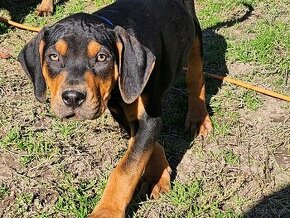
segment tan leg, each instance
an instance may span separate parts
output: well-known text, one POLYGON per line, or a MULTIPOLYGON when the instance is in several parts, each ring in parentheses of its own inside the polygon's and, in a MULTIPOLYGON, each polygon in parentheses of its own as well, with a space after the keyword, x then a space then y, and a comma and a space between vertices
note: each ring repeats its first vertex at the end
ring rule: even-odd
POLYGON ((150 148, 144 152, 136 153, 133 148, 134 146, 134 139, 131 139, 129 143, 129 147, 125 154, 116 167, 109 178, 107 185, 105 189, 102 197, 100 201, 90 216, 90 218, 121 218, 125 217, 126 208, 129 203, 130 202, 136 187, 142 175, 144 169, 150 157, 153 150, 153 145, 151 150, 150 148))
POLYGON ((157 142, 156 141, 154 149, 146 167, 145 171, 143 175, 141 187, 141 195, 144 195, 151 191, 150 196, 156 199, 160 196, 160 194, 169 192, 171 187, 170 182, 170 177, 171 169, 166 158, 164 150, 162 145, 157 142))
POLYGON ((205 99, 205 87, 203 71, 203 61, 201 55, 201 41, 197 35, 193 42, 193 44, 188 60, 188 69, 186 75, 186 79, 188 91, 188 109, 185 126, 187 130, 194 134, 195 133, 202 136, 207 136, 209 132, 213 129, 211 121, 206 108, 205 99))
POLYGON ((160 117, 152 118, 146 113, 145 109, 146 97, 141 96, 132 104, 125 104, 122 106, 127 119, 129 123, 132 123, 131 129, 133 137, 129 141, 128 149, 125 154, 116 167, 109 178, 108 183, 104 191, 103 196, 91 215, 90 218, 121 218, 125 217, 126 208, 129 203, 130 202, 136 187, 139 182, 141 177, 154 149, 157 138, 161 129, 162 123, 160 117), (138 120, 139 123, 137 132, 134 130, 135 128, 134 122, 138 120))
POLYGON ((45 16, 49 15, 53 13, 53 0, 42 0, 42 1, 38 9, 38 15, 41 16, 45 16))

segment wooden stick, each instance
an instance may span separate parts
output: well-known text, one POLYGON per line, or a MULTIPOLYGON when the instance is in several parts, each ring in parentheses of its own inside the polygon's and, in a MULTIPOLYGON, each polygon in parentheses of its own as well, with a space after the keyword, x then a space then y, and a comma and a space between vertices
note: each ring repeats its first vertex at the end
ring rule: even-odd
POLYGON ((26 25, 20 24, 16 22, 12 21, 2 17, 0 17, 0 22, 2 22, 18 28, 32 31, 37 32, 38 32, 42 29, 41 28, 28 26, 26 25))
POLYGON ((234 79, 227 77, 225 77, 208 73, 205 73, 205 75, 219 80, 223 81, 240 86, 248 89, 253 90, 260 93, 270 96, 283 100, 290 102, 290 97, 285 95, 280 94, 269 90, 267 90, 263 88, 257 87, 239 80, 234 79))

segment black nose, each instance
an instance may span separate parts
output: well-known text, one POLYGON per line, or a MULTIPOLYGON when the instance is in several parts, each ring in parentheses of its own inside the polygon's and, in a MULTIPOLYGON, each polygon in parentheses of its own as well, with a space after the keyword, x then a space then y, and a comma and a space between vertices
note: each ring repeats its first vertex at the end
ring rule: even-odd
POLYGON ((78 107, 85 101, 86 97, 86 93, 73 90, 67 90, 62 93, 62 99, 66 106, 76 108, 74 107, 78 107))

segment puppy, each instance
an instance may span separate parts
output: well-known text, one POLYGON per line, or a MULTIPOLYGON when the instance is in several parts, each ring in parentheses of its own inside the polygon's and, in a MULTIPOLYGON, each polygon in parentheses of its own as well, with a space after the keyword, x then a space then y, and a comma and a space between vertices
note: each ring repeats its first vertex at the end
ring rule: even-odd
POLYGON ((170 168, 163 148, 157 141, 162 128, 161 115, 161 104, 162 98, 184 66, 188 67, 186 78, 188 90, 188 110, 186 120, 186 126, 191 132, 206 136, 213 128, 205 104, 205 88, 203 72, 202 43, 201 29, 195 13, 193 0, 120 0, 92 14, 80 13, 68 17, 49 27, 43 28, 23 49, 19 55, 19 60, 24 70, 33 82, 35 97, 42 102, 46 100, 46 90, 49 89, 51 94, 51 108, 59 118, 96 119, 108 108, 115 119, 127 132, 130 137, 127 150, 111 174, 101 200, 92 212, 91 217, 109 217, 114 218, 125 217, 126 209, 132 197, 136 187, 142 176, 141 190, 149 191, 150 196, 156 198, 162 193, 170 191, 170 168))

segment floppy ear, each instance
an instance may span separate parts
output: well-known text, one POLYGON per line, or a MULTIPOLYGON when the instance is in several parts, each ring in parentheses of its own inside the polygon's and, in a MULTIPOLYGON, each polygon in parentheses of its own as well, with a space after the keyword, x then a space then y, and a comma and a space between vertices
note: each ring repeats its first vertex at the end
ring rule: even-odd
POLYGON ((42 72, 42 64, 43 52, 45 44, 43 40, 44 34, 44 30, 42 30, 27 44, 26 44, 24 48, 23 48, 18 56, 18 61, 21 63, 22 67, 28 76, 29 76, 33 83, 34 87, 34 93, 37 100, 41 102, 44 102, 46 98, 46 85, 42 72))
POLYGON ((153 70, 156 58, 150 50, 139 42, 136 38, 128 34, 124 29, 120 27, 116 27, 115 31, 117 34, 117 48, 119 55, 119 87, 122 98, 127 104, 133 103, 142 92, 153 70))

